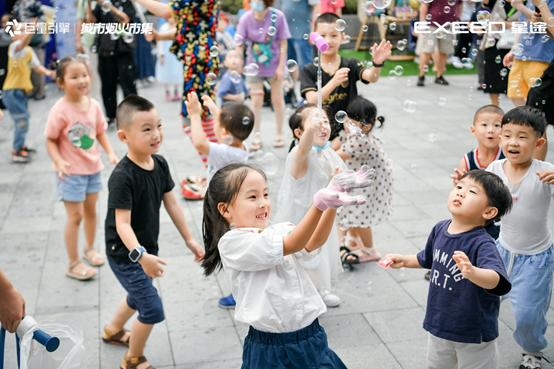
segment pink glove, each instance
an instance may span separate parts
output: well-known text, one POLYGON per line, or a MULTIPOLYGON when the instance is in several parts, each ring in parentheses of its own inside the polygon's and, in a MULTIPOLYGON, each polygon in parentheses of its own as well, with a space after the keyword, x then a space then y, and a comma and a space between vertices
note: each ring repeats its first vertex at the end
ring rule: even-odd
POLYGON ((318 191, 314 196, 314 204, 319 210, 324 211, 329 208, 336 209, 342 206, 359 205, 365 204, 366 200, 363 196, 350 196, 343 193, 338 192, 330 190, 327 188, 318 191))
POLYGON ((340 173, 334 176, 329 184, 326 188, 334 191, 345 192, 349 192, 354 189, 359 188, 363 188, 369 186, 372 182, 375 177, 375 170, 371 168, 364 164, 357 172, 351 171, 340 173))

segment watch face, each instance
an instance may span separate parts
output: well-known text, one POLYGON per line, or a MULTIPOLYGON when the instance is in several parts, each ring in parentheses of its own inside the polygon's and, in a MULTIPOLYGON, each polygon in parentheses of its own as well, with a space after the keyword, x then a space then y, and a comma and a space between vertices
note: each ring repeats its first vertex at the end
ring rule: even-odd
POLYGON ((133 249, 130 254, 130 259, 133 261, 137 260, 137 259, 140 255, 141 254, 137 249, 133 249))

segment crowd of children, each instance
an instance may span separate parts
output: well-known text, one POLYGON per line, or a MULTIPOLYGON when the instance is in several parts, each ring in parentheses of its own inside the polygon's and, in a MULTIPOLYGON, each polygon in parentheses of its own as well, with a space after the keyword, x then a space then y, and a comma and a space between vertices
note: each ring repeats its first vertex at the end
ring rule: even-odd
MULTIPOLYGON (((55 74, 40 65, 28 44, 32 35, 15 35, 9 51, 9 65, 3 97, 14 122, 14 161, 27 161, 31 149, 24 145, 28 122, 25 94, 29 89, 31 68, 55 78, 64 95, 50 110, 44 134, 56 176, 58 197, 68 211, 65 238, 69 259, 66 276, 79 280, 92 279, 98 272, 81 261, 78 244, 80 223, 84 223, 86 244, 83 257, 93 268, 104 264, 104 257, 94 249, 97 195, 102 189, 99 141, 114 168, 109 180, 105 236, 107 263, 127 293, 102 333, 103 342, 128 347, 120 368, 150 368, 143 350, 153 326, 165 319, 162 301, 152 281, 164 275, 165 260, 158 258, 161 203, 207 277, 223 268, 233 291, 220 305, 235 308, 235 319, 250 326, 243 348, 243 368, 347 368, 339 357, 328 347, 326 334, 318 319, 330 307, 340 306, 340 297, 332 293, 332 284, 343 266, 382 259, 373 242, 372 227, 386 221, 392 212, 393 179, 391 165, 373 129, 382 127, 385 121, 373 103, 357 94, 356 81, 376 82, 392 47, 387 41, 373 47, 373 67, 337 55, 344 36, 335 26, 338 16, 331 12, 320 15, 313 26, 330 47, 321 54, 322 91, 316 89, 317 68, 311 63, 301 71, 301 92, 306 101, 288 120, 294 138, 286 162, 278 199, 279 209, 270 226, 271 204, 266 176, 260 168, 247 164, 249 149, 245 141, 260 128, 261 106, 258 100, 264 80, 272 85, 272 99, 280 96, 287 32, 284 16, 271 7, 271 0, 251 1, 252 8, 236 33, 249 41, 247 63, 259 65, 259 75, 248 78, 253 90, 247 89, 241 75, 244 48, 227 50, 224 63, 227 70, 220 82, 218 94, 223 103, 219 108, 211 95, 191 87, 183 99, 193 145, 206 160, 206 179, 189 176, 182 184, 192 195, 203 199, 203 248, 193 237, 176 196, 168 163, 158 152, 165 136, 158 109, 148 100, 131 94, 117 108, 117 136, 129 149, 123 158, 116 157, 106 133, 107 125, 99 103, 87 95, 92 78, 85 59, 71 56, 59 60, 55 74), (278 26, 280 31, 261 36, 257 29, 278 26), (136 311, 138 315, 130 331, 123 327, 136 311), (243 103, 248 94, 252 97, 252 110, 243 103), (207 133, 206 118, 213 120, 207 133), (322 98, 324 109, 314 104, 322 98)), ((470 133, 478 139, 478 147, 464 155, 452 176, 454 184, 446 205, 453 218, 439 222, 431 231, 424 249, 416 255, 387 254, 393 268, 428 268, 429 292, 423 328, 429 332, 427 360, 428 368, 497 368, 498 317, 501 299, 510 298, 516 322, 514 338, 523 351, 521 369, 541 368, 554 268, 552 237, 546 219, 554 191, 554 165, 532 157, 543 146, 546 123, 543 113, 531 107, 517 107, 505 113, 493 104, 476 111, 470 133)), ((180 66, 164 44, 160 49, 160 65, 180 66)), ((284 146, 280 125, 285 115, 276 113, 278 130, 273 146, 284 146)), ((166 96, 171 101, 177 93, 169 86, 176 81, 167 73, 166 96)), ((206 71, 217 71, 217 65, 206 62, 206 71)), ((285 105, 274 99, 276 112, 285 105)))

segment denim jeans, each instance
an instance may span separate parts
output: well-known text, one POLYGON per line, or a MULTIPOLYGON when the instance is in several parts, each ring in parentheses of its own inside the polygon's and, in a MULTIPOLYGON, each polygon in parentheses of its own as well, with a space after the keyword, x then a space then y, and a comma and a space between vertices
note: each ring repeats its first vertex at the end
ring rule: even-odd
POLYGON ((297 61, 299 71, 307 64, 312 62, 313 56, 313 52, 312 47, 307 40, 301 39, 288 39, 288 50, 287 54, 288 59, 292 59, 297 61))
POLYGON ((514 254, 504 248, 497 239, 496 243, 497 248, 508 272, 508 276, 512 284, 512 288, 509 294, 503 297, 511 299, 512 307, 516 322, 516 327, 513 334, 515 340, 527 353, 539 353, 535 356, 542 356, 540 351, 547 347, 545 335, 548 324, 546 316, 550 304, 553 281, 553 246, 542 253, 531 255, 514 254))
POLYGON ((14 89, 12 90, 4 90, 2 100, 5 106, 9 111, 14 123, 14 134, 13 149, 17 151, 25 144, 25 139, 29 125, 29 114, 27 108, 27 98, 24 89, 14 89))

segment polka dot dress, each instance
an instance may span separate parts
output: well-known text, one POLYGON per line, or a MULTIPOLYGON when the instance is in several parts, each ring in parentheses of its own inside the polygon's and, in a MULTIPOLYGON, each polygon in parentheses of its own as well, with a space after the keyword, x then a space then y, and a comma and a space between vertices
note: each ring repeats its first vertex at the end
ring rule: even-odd
POLYGON ((393 210, 392 201, 393 185, 392 168, 387 167, 387 156, 380 146, 380 140, 370 135, 347 137, 346 132, 342 131, 340 134, 342 144, 341 149, 352 158, 344 161, 349 169, 357 171, 363 164, 375 169, 376 176, 372 184, 368 187, 353 191, 350 195, 363 195, 368 201, 363 205, 359 205, 342 208, 337 216, 339 222, 345 222, 349 227, 366 228, 375 226, 387 220, 393 210))

